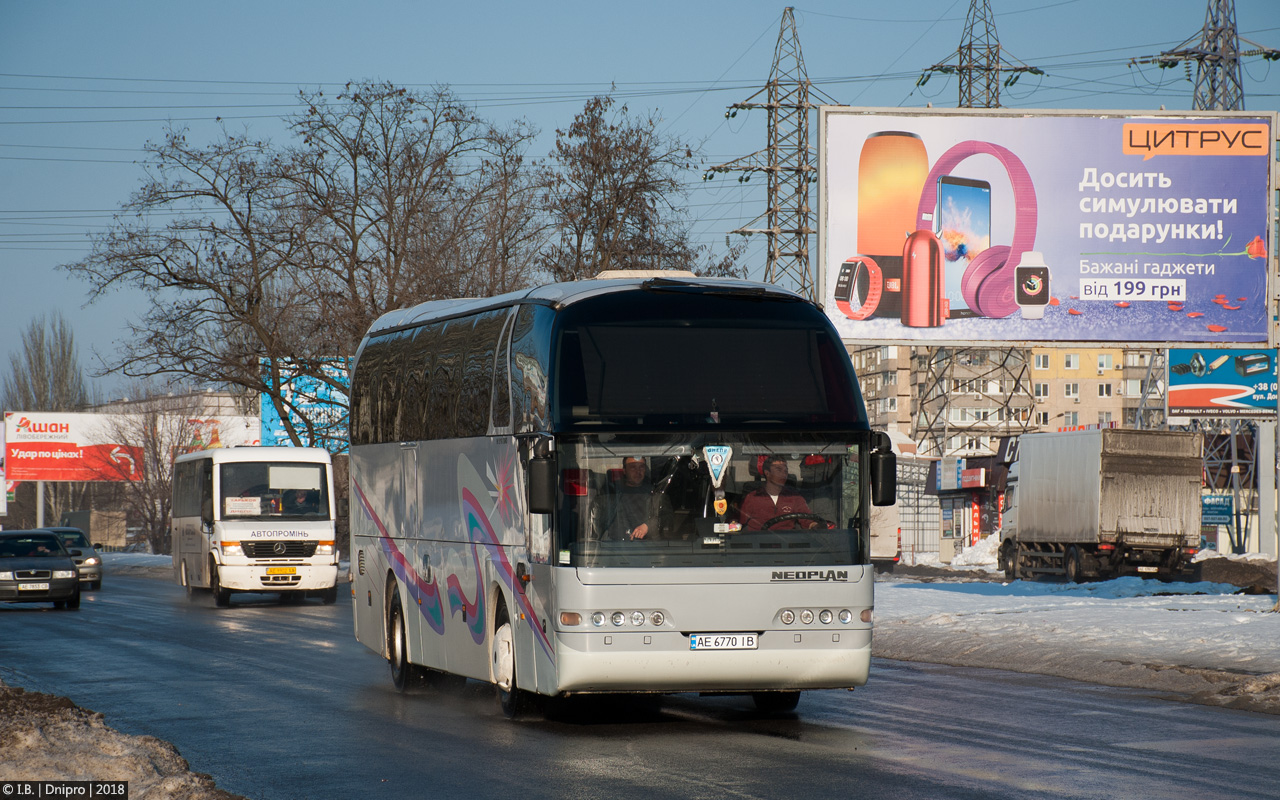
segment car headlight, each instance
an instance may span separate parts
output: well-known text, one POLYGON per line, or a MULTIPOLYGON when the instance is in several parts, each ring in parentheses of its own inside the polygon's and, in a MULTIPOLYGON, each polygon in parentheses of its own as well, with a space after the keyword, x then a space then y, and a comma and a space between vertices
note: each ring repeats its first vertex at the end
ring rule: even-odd
POLYGON ((100 563, 100 559, 96 557, 90 557, 85 559, 83 563, 87 566, 91 566, 96 565, 100 563))
POLYGON ((77 574, 75 570, 52 570, 52 577, 56 579, 74 578, 77 574))
POLYGON ((0 571, 0 580, 9 581, 14 580, 14 573, 11 571, 0 571))

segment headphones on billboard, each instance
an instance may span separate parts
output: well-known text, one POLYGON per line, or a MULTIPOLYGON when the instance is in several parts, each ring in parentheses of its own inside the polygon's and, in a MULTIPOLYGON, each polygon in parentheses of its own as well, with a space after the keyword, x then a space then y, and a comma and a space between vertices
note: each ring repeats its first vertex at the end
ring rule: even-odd
MULTIPOLYGON (((1037 222, 1037 202, 1033 184, 1025 165, 1007 148, 991 143, 971 140, 956 144, 940 157, 926 178, 917 211, 917 231, 908 237, 906 248, 909 253, 918 239, 928 237, 937 242, 932 225, 938 193, 937 184, 939 177, 950 173, 960 162, 974 155, 985 154, 993 156, 1003 165, 1012 185, 1015 206, 1014 231, 1010 245, 991 246, 979 253, 966 268, 961 281, 961 292, 967 304, 982 316, 992 318, 1005 318, 1019 309, 1015 291, 1015 269, 1025 253, 1034 247, 1037 222)), ((941 274, 941 247, 932 247, 933 270, 941 274)))

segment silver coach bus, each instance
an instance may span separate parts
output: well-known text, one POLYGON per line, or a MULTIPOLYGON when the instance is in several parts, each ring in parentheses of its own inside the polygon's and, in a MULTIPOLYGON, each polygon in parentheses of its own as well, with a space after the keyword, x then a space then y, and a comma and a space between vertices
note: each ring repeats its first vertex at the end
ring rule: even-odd
POLYGON ((579 281, 478 300, 435 301, 385 315, 370 329, 358 353, 351 389, 352 590, 356 639, 390 660, 393 683, 400 688, 445 672, 495 684, 503 712, 514 717, 534 695, 691 692, 749 694, 764 711, 792 710, 801 690, 863 686, 870 662, 873 571, 869 561, 869 506, 893 503, 895 463, 887 435, 871 431, 849 357, 820 308, 773 285, 686 276, 579 281))

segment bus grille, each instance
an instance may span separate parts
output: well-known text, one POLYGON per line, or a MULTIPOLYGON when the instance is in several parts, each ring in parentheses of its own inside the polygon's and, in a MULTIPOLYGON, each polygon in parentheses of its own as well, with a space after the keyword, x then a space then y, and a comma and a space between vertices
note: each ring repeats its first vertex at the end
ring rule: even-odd
POLYGON ((317 543, 313 541, 285 540, 287 541, 266 541, 242 542, 242 547, 246 556, 250 558, 292 558, 309 557, 315 554, 317 543))

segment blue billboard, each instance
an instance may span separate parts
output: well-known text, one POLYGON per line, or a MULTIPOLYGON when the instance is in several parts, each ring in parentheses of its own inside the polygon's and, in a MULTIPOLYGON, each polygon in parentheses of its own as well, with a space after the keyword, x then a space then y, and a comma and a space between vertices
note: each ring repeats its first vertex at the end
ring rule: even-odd
POLYGON ((1277 384, 1276 349, 1171 349, 1169 353, 1168 413, 1175 416, 1228 417, 1274 417, 1277 409, 1277 384))
MULTIPOLYGON (((290 422, 304 439, 303 445, 321 447, 332 453, 345 453, 349 450, 348 425, 350 359, 337 357, 323 360, 320 366, 321 379, 312 374, 301 374, 296 364, 280 364, 280 391, 290 422)), ((261 397, 261 445, 266 446, 292 446, 292 442, 280 413, 269 395, 265 393, 261 397)), ((273 385, 268 363, 264 358, 262 365, 264 383, 273 385)))

